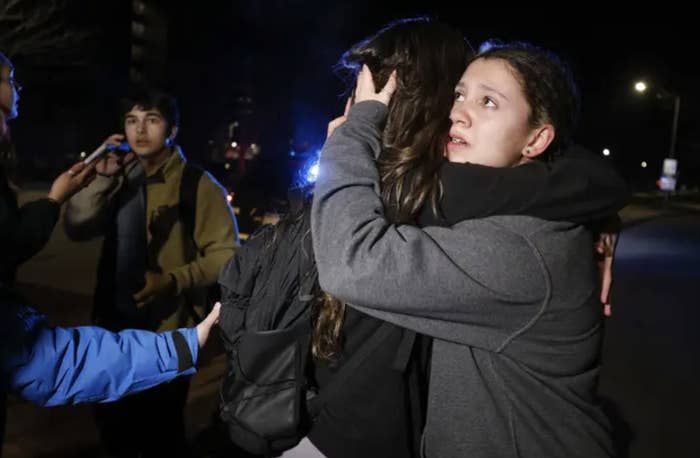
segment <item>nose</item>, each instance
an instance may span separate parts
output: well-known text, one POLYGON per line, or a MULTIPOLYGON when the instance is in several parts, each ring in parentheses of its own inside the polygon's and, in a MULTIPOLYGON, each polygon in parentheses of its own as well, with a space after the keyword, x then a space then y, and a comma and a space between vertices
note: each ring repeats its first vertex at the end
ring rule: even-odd
POLYGON ((462 124, 467 126, 468 128, 471 124, 471 117, 469 112, 467 108, 467 102, 459 102, 455 101, 451 110, 449 118, 453 124, 462 124))

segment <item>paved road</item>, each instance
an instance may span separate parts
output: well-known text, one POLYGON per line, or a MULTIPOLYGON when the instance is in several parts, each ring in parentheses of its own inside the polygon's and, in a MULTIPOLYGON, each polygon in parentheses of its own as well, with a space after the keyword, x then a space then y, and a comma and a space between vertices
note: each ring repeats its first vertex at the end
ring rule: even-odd
POLYGON ((610 399, 619 419, 617 438, 631 458, 663 457, 700 457, 700 442, 696 439, 700 401, 700 265, 700 213, 657 218, 626 228, 620 239, 615 262, 614 313, 607 323, 600 391, 610 399))

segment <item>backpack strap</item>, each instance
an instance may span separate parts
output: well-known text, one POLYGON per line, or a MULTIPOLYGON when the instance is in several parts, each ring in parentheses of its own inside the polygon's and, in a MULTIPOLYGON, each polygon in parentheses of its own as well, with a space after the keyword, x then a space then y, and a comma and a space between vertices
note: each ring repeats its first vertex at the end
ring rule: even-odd
POLYGON ((336 374, 333 379, 327 386, 320 390, 319 394, 309 400, 307 404, 308 411, 312 419, 316 418, 328 400, 332 398, 345 386, 347 381, 357 370, 360 366, 390 335, 396 326, 384 321, 375 332, 364 344, 347 362, 336 374))
MULTIPOLYGON (((182 226, 185 259, 189 262, 194 260, 199 250, 195 240, 194 233, 196 225, 196 212, 197 194, 199 182, 203 174, 203 170, 200 168, 185 162, 181 178, 179 192, 179 215, 182 226)), ((195 323, 200 323, 204 317, 200 316, 189 299, 186 294, 184 296, 188 311, 195 323)))
POLYGON ((193 259, 199 249, 197 246, 194 235, 196 220, 196 210, 197 194, 199 182, 203 173, 202 169, 186 162, 182 174, 179 191, 179 212, 183 228, 183 233, 190 242, 194 252, 185 252, 189 260, 193 259))

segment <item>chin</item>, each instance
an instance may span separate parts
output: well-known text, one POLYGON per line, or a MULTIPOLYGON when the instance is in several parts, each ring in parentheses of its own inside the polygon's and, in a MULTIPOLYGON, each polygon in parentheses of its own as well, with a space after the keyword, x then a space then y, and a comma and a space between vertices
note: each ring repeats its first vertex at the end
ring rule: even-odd
POLYGON ((151 148, 145 148, 133 147, 132 145, 132 151, 138 156, 144 158, 148 158, 154 156, 158 154, 162 151, 163 148, 159 148, 155 149, 151 148))

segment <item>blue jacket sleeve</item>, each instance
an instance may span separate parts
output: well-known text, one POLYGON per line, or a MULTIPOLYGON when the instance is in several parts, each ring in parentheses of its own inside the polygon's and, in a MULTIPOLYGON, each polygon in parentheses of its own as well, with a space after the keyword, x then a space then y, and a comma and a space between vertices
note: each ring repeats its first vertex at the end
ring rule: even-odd
POLYGON ((195 372, 194 364, 198 355, 198 341, 195 327, 170 332, 158 333, 141 330, 126 330, 119 333, 110 332, 102 328, 91 326, 68 328, 54 328, 46 326, 45 320, 30 308, 22 307, 10 316, 3 312, 3 321, 0 325, 0 343, 2 347, 2 372, 9 390, 25 399, 43 406, 50 406, 91 402, 108 402, 171 380, 181 375, 191 374, 195 372))

